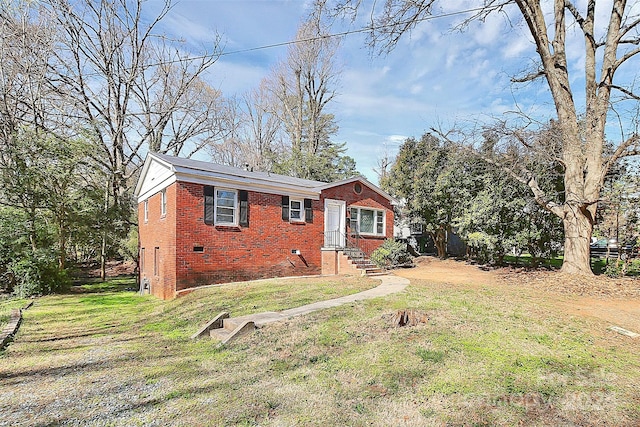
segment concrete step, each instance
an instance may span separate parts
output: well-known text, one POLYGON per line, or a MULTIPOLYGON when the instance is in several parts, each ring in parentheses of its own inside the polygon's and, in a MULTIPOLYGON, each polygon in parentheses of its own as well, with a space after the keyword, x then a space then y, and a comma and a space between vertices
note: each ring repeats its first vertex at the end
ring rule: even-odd
POLYGON ((365 257, 356 259, 349 257, 349 262, 353 265, 359 270, 361 270, 363 275, 381 275, 386 273, 381 269, 368 258, 365 257))
POLYGON ((230 318, 225 318, 223 321, 223 329, 230 331, 230 332, 234 330, 243 323, 243 322, 248 319, 241 318, 243 317, 232 318, 228 317, 230 318))
POLYGON ((228 312, 223 312, 210 321, 191 337, 191 339, 195 339, 207 335, 212 338, 220 341, 219 346, 223 345, 238 337, 248 333, 256 329, 256 325, 253 319, 247 316, 235 318, 230 318, 228 312))
POLYGON ((359 268, 364 268, 362 269, 371 268, 377 268, 376 264, 373 263, 369 261, 370 262, 363 262, 354 264, 359 268))
POLYGON ((353 259, 360 258, 364 258, 366 257, 364 253, 360 250, 356 250, 344 250, 344 254, 351 258, 355 258, 353 259))
POLYGON ((255 330, 256 328, 254 321, 250 320, 246 320, 240 323, 236 326, 236 322, 226 322, 230 319, 225 319, 224 323, 229 325, 223 328, 213 329, 210 331, 210 335, 212 338, 220 340, 219 346, 222 346, 241 336, 245 335, 255 330), (235 325, 233 329, 230 328, 235 325))
POLYGON ((231 335, 232 331, 223 328, 220 328, 216 329, 212 329, 208 332, 211 338, 216 339, 222 341, 229 337, 231 335))
POLYGON ((211 330, 223 328, 223 320, 229 317, 229 312, 222 312, 213 319, 206 324, 197 332, 191 336, 191 339, 194 339, 202 337, 206 335, 209 335, 211 330))
POLYGON ((359 262, 355 263, 351 262, 359 269, 374 269, 378 268, 376 264, 375 264, 370 261, 365 261, 363 262, 359 262))

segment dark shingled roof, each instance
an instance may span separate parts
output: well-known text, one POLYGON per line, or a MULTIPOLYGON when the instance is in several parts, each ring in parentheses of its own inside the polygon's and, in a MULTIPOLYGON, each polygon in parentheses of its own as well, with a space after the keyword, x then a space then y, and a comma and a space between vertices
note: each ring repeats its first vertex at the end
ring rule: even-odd
POLYGON ((323 182, 287 176, 266 172, 256 172, 250 171, 240 168, 216 164, 208 162, 171 156, 165 154, 153 153, 154 156, 166 162, 178 167, 213 173, 217 173, 244 178, 261 180, 269 182, 293 185, 305 188, 312 189, 324 186, 328 183, 323 182))

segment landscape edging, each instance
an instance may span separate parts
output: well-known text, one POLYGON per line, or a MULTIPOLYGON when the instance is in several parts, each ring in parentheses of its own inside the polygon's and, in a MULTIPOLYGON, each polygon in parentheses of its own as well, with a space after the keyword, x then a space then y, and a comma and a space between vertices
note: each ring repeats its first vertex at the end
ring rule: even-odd
POLYGON ((10 318, 9 323, 5 327, 0 335, 0 351, 4 350, 13 339, 19 328, 22 321, 22 311, 28 309, 34 303, 31 300, 26 306, 20 309, 13 309, 10 318))

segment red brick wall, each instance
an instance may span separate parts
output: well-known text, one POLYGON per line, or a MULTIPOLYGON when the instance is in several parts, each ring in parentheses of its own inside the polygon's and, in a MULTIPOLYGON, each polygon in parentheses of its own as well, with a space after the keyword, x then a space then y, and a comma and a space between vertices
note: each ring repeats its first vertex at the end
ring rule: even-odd
POLYGON ((141 281, 145 279, 149 280, 152 293, 159 298, 168 299, 175 297, 175 289, 174 285, 176 277, 175 248, 176 222, 175 218, 176 196, 176 184, 173 184, 166 189, 167 206, 166 215, 161 216, 161 192, 155 194, 148 199, 148 221, 144 222, 144 202, 139 204, 138 209, 140 245, 141 251, 141 281), (158 257, 155 261, 155 248, 158 248, 158 257), (154 274, 154 264, 157 260, 156 268, 158 274, 154 274), (144 259, 142 259, 142 248, 144 248, 144 259))
POLYGON ((321 256, 320 249, 323 239, 323 209, 321 201, 313 201, 314 218, 313 223, 292 223, 281 219, 281 196, 248 191, 249 227, 222 227, 204 224, 204 202, 202 185, 179 182, 178 187, 178 202, 181 207, 176 227, 177 290, 201 285, 260 278, 318 274, 321 270, 321 256), (193 252, 196 245, 204 248, 203 252, 193 252), (291 253, 292 249, 300 249, 300 256, 291 253))
MULTIPOLYGON (((383 243, 385 239, 393 237, 393 207, 388 200, 367 186, 363 183, 360 183, 362 187, 361 194, 356 194, 354 186, 354 182, 327 189, 322 191, 321 198, 323 204, 325 199, 346 200, 347 218, 350 214, 350 207, 364 207, 380 209, 386 209, 385 224, 385 230, 386 236, 382 237, 374 236, 361 236, 359 243, 360 247, 368 256, 383 243)), ((346 224, 348 232, 350 235, 349 222, 347 219, 346 224)))
MULTIPOLYGON (((281 196, 248 191, 249 227, 220 227, 204 223, 204 208, 203 185, 181 182, 177 182, 167 188, 167 213, 163 218, 160 214, 160 192, 149 198, 148 222, 144 222, 144 202, 139 204, 140 247, 145 249, 144 267, 141 271, 141 278, 150 280, 152 294, 164 299, 174 298, 176 291, 203 285, 261 278, 320 274, 322 267, 322 257, 320 249, 324 241, 324 200, 328 198, 347 201, 347 205, 388 209, 386 217, 386 234, 391 238, 393 231, 393 216, 391 204, 381 196, 364 185, 362 193, 358 195, 353 190, 353 183, 322 191, 321 200, 311 202, 314 215, 312 223, 295 223, 281 220, 281 196), (159 274, 154 274, 154 250, 159 247, 159 274), (301 255, 291 254, 293 249, 300 249, 301 255), (203 247, 202 253, 194 251, 195 247, 203 247)), ((384 237, 369 237, 361 239, 362 250, 369 253, 374 250, 384 241, 384 237)))

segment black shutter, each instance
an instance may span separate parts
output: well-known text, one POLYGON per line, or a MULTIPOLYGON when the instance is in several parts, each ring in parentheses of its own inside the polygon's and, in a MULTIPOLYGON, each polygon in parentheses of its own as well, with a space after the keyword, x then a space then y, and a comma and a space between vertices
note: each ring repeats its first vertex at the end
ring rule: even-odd
POLYGON ((304 199, 305 219, 306 223, 313 223, 313 217, 312 200, 310 199, 304 199))
POLYGON ((281 202, 282 208, 282 220, 288 221, 289 219, 289 197, 287 196, 282 196, 282 204, 281 202))
POLYGON ((213 225, 215 216, 214 211, 214 202, 215 192, 213 186, 204 186, 204 223, 207 224, 213 225))
POLYGON ((240 207, 239 214, 239 225, 245 227, 249 227, 249 213, 248 196, 248 192, 245 190, 239 190, 239 203, 240 207))

